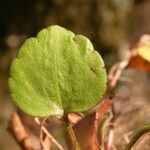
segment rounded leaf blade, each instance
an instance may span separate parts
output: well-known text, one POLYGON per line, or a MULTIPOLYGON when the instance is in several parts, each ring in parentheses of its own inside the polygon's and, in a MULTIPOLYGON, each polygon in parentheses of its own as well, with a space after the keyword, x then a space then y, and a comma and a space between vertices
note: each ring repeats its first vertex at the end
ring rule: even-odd
POLYGON ((26 41, 21 48, 17 57, 13 61, 11 66, 10 71, 9 85, 13 101, 25 112, 31 115, 36 116, 46 116, 59 114, 62 115, 69 112, 75 112, 84 111, 89 109, 93 107, 99 102, 103 95, 106 89, 106 72, 104 67, 104 63, 100 55, 94 50, 92 45, 90 41, 85 37, 81 35, 75 35, 71 32, 59 26, 55 25, 43 30, 39 32, 36 38, 31 38, 26 41))

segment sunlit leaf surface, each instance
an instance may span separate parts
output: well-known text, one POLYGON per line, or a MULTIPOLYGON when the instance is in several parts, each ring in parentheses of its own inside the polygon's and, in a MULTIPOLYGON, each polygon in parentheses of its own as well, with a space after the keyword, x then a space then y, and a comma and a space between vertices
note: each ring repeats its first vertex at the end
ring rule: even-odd
POLYGON ((59 114, 63 115, 64 113, 73 112, 84 111, 89 109, 95 106, 99 102, 103 95, 105 91, 106 87, 106 73, 103 61, 101 57, 98 52, 94 50, 92 45, 90 41, 85 37, 81 35, 76 35, 70 31, 63 28, 55 25, 45 29, 38 33, 37 38, 31 38, 26 41, 21 48, 17 57, 13 61, 11 66, 10 71, 9 85, 13 101, 25 112, 31 115, 36 116, 46 116, 59 114))

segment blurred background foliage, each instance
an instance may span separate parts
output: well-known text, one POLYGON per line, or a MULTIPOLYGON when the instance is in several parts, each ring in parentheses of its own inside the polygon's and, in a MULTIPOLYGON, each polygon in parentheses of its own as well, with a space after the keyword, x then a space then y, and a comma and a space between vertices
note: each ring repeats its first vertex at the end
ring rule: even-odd
MULTIPOLYGON (((122 59, 126 51, 130 45, 134 44, 141 35, 146 33, 150 33, 150 0, 10 0, 1 0, 0 3, 0 107, 1 111, 0 116, 0 149, 9 149, 7 144, 7 140, 2 138, 6 137, 12 140, 9 135, 4 132, 6 129, 10 115, 14 108, 11 103, 8 88, 7 82, 10 63, 15 56, 21 44, 29 37, 34 36, 43 28, 53 24, 57 24, 64 27, 69 29, 76 33, 82 34, 88 37, 92 42, 96 50, 98 50, 102 54, 107 68, 109 68, 117 61, 122 59)), ((127 90, 124 85, 118 90, 122 90, 122 94, 126 97, 128 96, 124 94, 124 90, 127 90)), ((147 82, 147 78, 143 74, 139 76, 147 82)), ((117 104, 121 105, 119 100, 117 104)), ((128 95, 130 91, 126 91, 128 95)), ((15 142, 12 141, 14 147, 15 142)))

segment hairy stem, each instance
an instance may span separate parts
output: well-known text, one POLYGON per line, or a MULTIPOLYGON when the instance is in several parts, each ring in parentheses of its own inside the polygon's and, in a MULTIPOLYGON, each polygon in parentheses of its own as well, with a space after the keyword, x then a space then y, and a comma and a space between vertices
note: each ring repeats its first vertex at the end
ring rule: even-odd
POLYGON ((77 141, 73 128, 68 118, 68 117, 67 113, 66 115, 64 115, 63 121, 64 121, 66 128, 72 143, 73 149, 74 150, 81 150, 77 141))
POLYGON ((126 147, 126 150, 131 150, 131 149, 133 146, 138 140, 142 135, 148 132, 150 132, 150 125, 146 125, 148 126, 145 126, 139 129, 132 138, 126 147))

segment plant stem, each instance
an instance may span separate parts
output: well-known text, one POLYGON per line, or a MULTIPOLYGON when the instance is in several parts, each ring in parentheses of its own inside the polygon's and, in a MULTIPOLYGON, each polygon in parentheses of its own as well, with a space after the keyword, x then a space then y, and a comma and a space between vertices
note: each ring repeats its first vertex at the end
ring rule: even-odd
POLYGON ((133 146, 138 140, 142 135, 148 132, 150 132, 150 125, 146 125, 148 126, 145 126, 139 129, 132 138, 126 147, 126 150, 131 150, 131 149, 133 146))
POLYGON ((68 118, 68 114, 66 114, 65 116, 64 114, 63 120, 65 124, 67 131, 71 140, 73 148, 73 150, 81 150, 77 141, 74 131, 70 122, 68 118))
MULTIPOLYGON (((61 147, 61 143, 60 145, 56 140, 49 132, 43 125, 41 128, 42 131, 43 129, 43 131, 50 139, 58 148, 60 150, 64 150, 62 146, 61 147)), ((41 124, 38 118, 39 117, 35 117, 35 119, 34 119, 36 123, 40 125, 41 124)))

